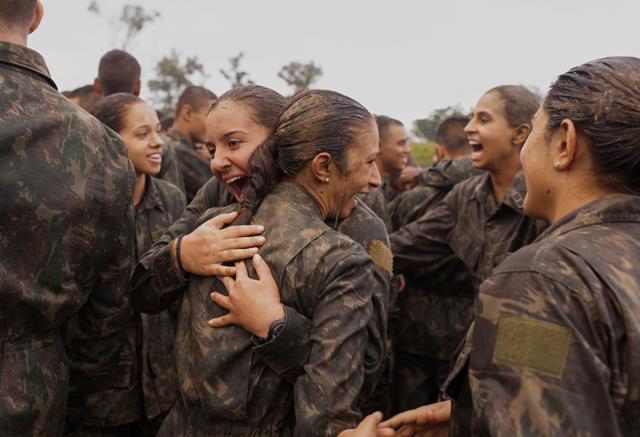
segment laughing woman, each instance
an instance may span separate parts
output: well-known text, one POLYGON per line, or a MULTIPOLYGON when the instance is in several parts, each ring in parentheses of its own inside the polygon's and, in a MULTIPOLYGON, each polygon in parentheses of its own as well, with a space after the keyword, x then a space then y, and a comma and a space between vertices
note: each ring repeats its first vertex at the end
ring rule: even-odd
MULTIPOLYGON (((225 306, 212 302, 208 296, 212 290, 226 297, 226 287, 215 277, 192 276, 186 291, 163 296, 148 286, 134 290, 134 299, 140 309, 151 311, 162 309, 162 302, 180 297, 182 301, 176 346, 181 401, 176 404, 160 431, 160 435, 333 435, 357 423, 360 416, 355 406, 364 380, 364 351, 368 340, 367 325, 372 315, 373 263, 361 246, 327 226, 323 221, 344 219, 356 208, 354 197, 371 185, 371 178, 376 177, 375 160, 378 150, 377 130, 372 115, 353 99, 329 91, 310 91, 295 96, 280 115, 274 130, 251 157, 251 171, 246 174, 226 172, 222 178, 242 189, 242 202, 225 209, 210 209, 199 220, 204 222, 225 212, 239 211, 234 224, 259 224, 264 226, 266 242, 253 262, 259 278, 271 272, 275 280, 270 283, 255 281, 247 277, 244 264, 236 264, 236 282, 256 285, 255 293, 280 294, 281 303, 271 317, 282 322, 251 330, 254 335, 236 326, 209 329, 207 321, 226 314, 225 306), (278 374, 254 353, 254 348, 274 331, 286 330, 289 307, 311 321, 307 336, 309 351, 300 375, 291 381, 278 374), (245 187, 240 187, 238 177, 246 177, 245 187)), ((297 345, 285 342, 278 354, 285 355, 297 345)), ((299 332, 279 332, 280 338, 299 338, 299 332)), ((229 147, 227 159, 235 159, 240 150, 229 147)), ((228 287, 233 288, 232 279, 224 279, 228 287)))

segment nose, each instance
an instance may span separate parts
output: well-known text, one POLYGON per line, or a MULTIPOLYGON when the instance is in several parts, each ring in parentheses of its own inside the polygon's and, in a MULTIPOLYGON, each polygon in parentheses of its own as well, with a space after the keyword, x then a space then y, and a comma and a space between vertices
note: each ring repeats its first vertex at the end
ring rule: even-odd
POLYGON ((151 147, 154 148, 163 148, 164 144, 164 141, 159 133, 160 132, 154 131, 152 136, 151 139, 151 147))
POLYGON ((382 182, 380 173, 378 168, 375 162, 374 162, 370 173, 369 184, 371 187, 376 188, 380 187, 382 182))
POLYGON ((464 132, 467 136, 468 135, 471 133, 476 131, 474 118, 471 118, 464 128, 464 132))
POLYGON ((229 166, 229 162, 225 152, 224 152, 223 148, 217 147, 214 153, 214 155, 210 161, 210 168, 213 173, 223 173, 223 169, 229 166))

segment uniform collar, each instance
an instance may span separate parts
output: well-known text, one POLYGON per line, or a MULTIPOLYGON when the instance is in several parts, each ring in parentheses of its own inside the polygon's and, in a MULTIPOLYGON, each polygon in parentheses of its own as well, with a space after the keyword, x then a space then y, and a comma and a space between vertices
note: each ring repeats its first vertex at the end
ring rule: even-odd
POLYGON ((493 211, 497 211, 500 205, 504 205, 523 215, 523 209, 524 197, 526 194, 526 187, 523 172, 517 173, 512 182, 505 192, 505 196, 501 204, 495 206, 495 201, 493 197, 493 187, 491 181, 489 172, 486 172, 481 178, 474 190, 472 196, 485 206, 488 212, 493 211))
POLYGON ((560 235, 582 227, 604 223, 623 222, 636 222, 640 223, 640 196, 624 194, 609 194, 577 209, 563 217, 548 228, 538 237, 538 241, 552 235, 560 235))
POLYGON ((285 201, 300 213, 306 215, 316 216, 321 221, 321 213, 319 208, 309 194, 301 187, 292 182, 285 181, 278 184, 272 191, 272 192, 277 198, 285 201))
POLYGON ((55 82, 51 79, 50 74, 43 57, 37 52, 27 47, 3 41, 0 41, 0 64, 12 66, 16 69, 23 70, 36 76, 50 85, 57 90, 55 82))
POLYGON ((189 139, 181 132, 177 129, 172 127, 171 128, 167 130, 167 136, 168 136, 174 140, 186 146, 191 146, 189 147, 193 148, 193 145, 189 139))
POLYGON ((149 175, 145 175, 145 190, 141 203, 140 201, 139 209, 142 211, 157 209, 161 212, 165 212, 165 207, 159 194, 159 182, 153 177, 149 175))

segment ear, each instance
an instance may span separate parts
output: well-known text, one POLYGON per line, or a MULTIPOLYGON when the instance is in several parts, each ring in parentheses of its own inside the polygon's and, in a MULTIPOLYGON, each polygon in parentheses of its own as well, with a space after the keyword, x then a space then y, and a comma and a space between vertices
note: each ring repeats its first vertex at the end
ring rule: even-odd
POLYGON ((180 112, 180 118, 187 122, 191 121, 191 120, 193 116, 193 108, 188 104, 184 104, 181 109, 180 112))
POLYGON ((564 119, 554 133, 552 137, 554 164, 555 168, 559 170, 563 170, 570 167, 577 155, 581 154, 584 150, 583 143, 579 138, 574 122, 569 119, 564 119))
POLYGON ((132 92, 135 96, 139 96, 140 95, 141 87, 141 83, 140 79, 138 79, 135 84, 133 89, 132 92))
POLYGON ((531 124, 524 123, 514 129, 512 137, 512 144, 521 147, 525 142, 531 131, 531 124))
POLYGON ((93 87, 96 93, 100 96, 104 97, 104 95, 102 89, 101 84, 98 78, 95 78, 94 80, 93 87))
POLYGON ((29 34, 33 33, 39 26, 43 17, 44 13, 44 11, 42 3, 38 0, 36 3, 36 5, 33 19, 29 27, 29 34))
POLYGON ((316 181, 320 183, 326 183, 327 179, 331 179, 331 169, 333 162, 332 158, 330 154, 326 152, 322 152, 315 156, 311 162, 311 167, 312 178, 316 181))

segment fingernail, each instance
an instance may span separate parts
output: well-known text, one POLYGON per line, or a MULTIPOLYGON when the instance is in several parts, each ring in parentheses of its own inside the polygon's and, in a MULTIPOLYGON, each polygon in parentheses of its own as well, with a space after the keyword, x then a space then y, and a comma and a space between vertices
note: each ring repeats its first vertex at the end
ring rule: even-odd
POLYGON ((253 247, 255 248, 250 248, 251 253, 256 253, 257 255, 258 249, 259 248, 257 248, 253 247))
POLYGON ((262 225, 257 225, 257 230, 258 228, 259 232, 263 232, 264 230, 264 226, 262 225))
POLYGON ((265 241, 265 237, 261 236, 258 236, 257 238, 259 242, 263 242, 265 241))
POLYGON ((256 253, 254 256, 254 260, 259 261, 263 260, 262 259, 260 255, 256 253))

